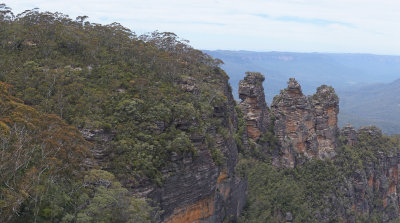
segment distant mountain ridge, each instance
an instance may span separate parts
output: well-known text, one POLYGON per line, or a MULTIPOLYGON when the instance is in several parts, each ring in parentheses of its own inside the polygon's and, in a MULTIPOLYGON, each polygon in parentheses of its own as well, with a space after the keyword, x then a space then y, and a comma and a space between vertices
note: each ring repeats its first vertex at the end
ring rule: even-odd
POLYGON ((246 71, 259 71, 265 75, 264 88, 268 104, 272 103, 272 99, 278 92, 286 86, 286 82, 291 76, 297 79, 302 86, 303 92, 308 95, 315 91, 318 85, 325 84, 333 86, 341 99, 340 103, 339 124, 342 126, 349 122, 357 127, 365 125, 377 125, 387 134, 400 133, 400 118, 395 118, 399 109, 394 104, 400 104, 400 100, 397 96, 400 90, 391 90, 400 85, 400 60, 400 56, 361 54, 317 53, 273 52, 231 51, 221 50, 213 51, 203 50, 208 54, 223 61, 222 67, 230 77, 230 82, 233 87, 233 94, 236 95, 238 83, 246 71))
POLYGON ((395 81, 387 84, 375 84, 357 88, 341 91, 340 94, 342 99, 341 104, 341 113, 339 116, 340 124, 343 125, 347 123, 351 123, 357 127, 368 125, 374 125, 378 126, 384 130, 384 132, 391 134, 400 134, 400 78, 395 81))

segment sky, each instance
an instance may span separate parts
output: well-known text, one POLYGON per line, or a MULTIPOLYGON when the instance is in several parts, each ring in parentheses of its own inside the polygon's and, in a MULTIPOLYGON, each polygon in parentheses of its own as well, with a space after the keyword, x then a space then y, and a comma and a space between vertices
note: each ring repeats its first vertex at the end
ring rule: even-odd
POLYGON ((41 11, 61 12, 73 18, 84 15, 89 16, 89 21, 104 24, 118 22, 138 34, 155 31, 155 30, 173 32, 182 38, 190 41, 191 45, 198 49, 217 50, 215 49, 230 50, 270 51, 307 52, 362 53, 400 55, 400 1, 396 0, 140 0, 4 0, 0 1, 13 9, 14 13, 19 13, 27 9, 37 8, 41 11))

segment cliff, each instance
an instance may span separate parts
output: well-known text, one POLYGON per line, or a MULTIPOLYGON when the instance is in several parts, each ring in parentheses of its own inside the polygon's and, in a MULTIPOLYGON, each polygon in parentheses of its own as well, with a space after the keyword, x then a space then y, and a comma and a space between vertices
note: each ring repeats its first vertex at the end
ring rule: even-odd
MULTIPOLYGON (((235 221, 238 217, 245 204, 247 184, 244 179, 235 175, 235 167, 238 161, 238 153, 237 146, 233 138, 233 134, 237 132, 238 118, 235 109, 235 103, 227 78, 219 78, 217 92, 227 99, 221 103, 214 104, 211 113, 207 116, 203 116, 204 119, 212 119, 219 125, 212 125, 207 127, 205 135, 192 135, 191 139, 198 154, 194 157, 180 156, 176 154, 171 157, 172 164, 162 171, 165 175, 165 180, 162 187, 152 188, 148 196, 159 203, 162 210, 163 210, 164 222, 169 223, 202 222, 210 222, 235 221), (207 147, 207 142, 211 137, 213 146, 211 149, 207 147), (220 150, 222 157, 217 157, 214 153, 219 153, 220 150), (207 135, 208 139, 204 136, 207 135)), ((202 80, 198 80, 192 79, 192 88, 202 85, 202 80)), ((183 90, 188 88, 187 83, 180 83, 183 90)), ((196 126, 196 123, 189 123, 188 126, 196 126)), ((190 93, 196 94, 195 90, 190 93)))
POLYGON ((375 127, 363 127, 356 131, 351 126, 347 126, 342 129, 343 135, 345 138, 344 142, 358 152, 365 155, 361 156, 362 165, 357 167, 346 176, 341 191, 346 195, 343 199, 343 205, 339 210, 339 215, 343 216, 348 222, 355 222, 358 216, 362 216, 366 220, 378 220, 381 222, 392 222, 399 219, 400 198, 398 193, 400 188, 398 168, 400 164, 400 152, 398 146, 394 144, 395 141, 391 140, 382 134, 381 130, 375 127), (351 209, 354 215, 349 214, 351 209), (369 155, 364 153, 370 153, 369 155))
MULTIPOLYGON (((235 169, 238 159, 238 149, 234 137, 238 130, 238 115, 235 109, 236 103, 233 98, 227 77, 221 70, 216 69, 213 77, 205 76, 200 78, 190 77, 185 77, 175 82, 176 89, 188 95, 198 98, 202 97, 201 90, 212 88, 213 94, 207 102, 207 111, 201 115, 201 119, 208 124, 204 125, 194 118, 185 117, 174 123, 156 122, 155 134, 162 134, 169 125, 173 125, 179 130, 188 134, 190 142, 193 146, 194 153, 190 152, 181 153, 177 151, 173 152, 166 160, 167 164, 160 170, 163 180, 162 184, 156 184, 150 180, 143 181, 139 184, 132 184, 127 180, 121 181, 130 186, 130 189, 135 196, 151 199, 162 211, 161 222, 170 223, 199 222, 209 222, 236 221, 240 214, 246 202, 246 195, 247 185, 245 179, 237 176, 235 169), (201 132, 189 129, 204 128, 201 132)), ((115 138, 115 132, 106 132, 101 129, 82 129, 81 132, 86 139, 96 145, 91 150, 95 159, 93 165, 108 169, 112 160, 110 153, 113 149, 112 142, 115 138)))

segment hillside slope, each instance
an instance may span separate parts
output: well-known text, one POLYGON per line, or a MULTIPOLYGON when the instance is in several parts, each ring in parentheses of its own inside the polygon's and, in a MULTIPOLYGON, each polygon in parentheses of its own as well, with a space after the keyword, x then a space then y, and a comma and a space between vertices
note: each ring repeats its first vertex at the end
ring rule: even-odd
POLYGON ((345 90, 340 92, 341 100, 342 98, 340 120, 341 124, 351 123, 357 127, 368 125, 375 125, 383 129, 384 132, 388 134, 396 134, 400 133, 400 118, 398 114, 400 114, 400 79, 388 84, 376 84, 363 87, 345 90))
POLYGON ((30 9, 15 17, 4 5, 0 5, 0 80, 12 85, 10 92, 24 103, 44 113, 55 114, 80 130, 83 137, 93 145, 89 148, 94 159, 90 164, 94 172, 85 173, 89 185, 94 185, 91 196, 100 193, 101 197, 93 197, 98 203, 93 204, 88 201, 87 209, 70 213, 61 212, 57 219, 67 217, 71 223, 83 219, 93 223, 98 219, 112 219, 108 222, 133 222, 131 210, 149 221, 149 209, 145 204, 137 205, 137 197, 151 199, 153 205, 163 210, 150 216, 168 222, 183 222, 200 220, 214 222, 236 219, 244 205, 246 184, 242 178, 236 176, 234 169, 238 160, 237 143, 234 139, 238 124, 235 104, 226 74, 211 57, 189 46, 172 33, 160 33, 156 32, 138 37, 135 33, 117 23, 103 25, 87 22, 83 16, 74 20, 60 13, 40 12, 30 9), (117 196, 121 200, 113 201, 100 198, 117 196), (100 212, 103 204, 110 212, 100 212), (140 211, 130 206, 143 207, 145 211, 140 211))
POLYGON ((112 174, 95 168, 89 169, 92 158, 89 149, 92 145, 84 140, 77 128, 66 124, 60 117, 41 113, 29 106, 23 104, 22 101, 10 95, 8 90, 11 86, 0 81, 0 162, 0 222, 96 222, 100 220, 126 222, 131 219, 137 222, 150 222, 153 218, 149 212, 156 213, 145 201, 127 196, 129 192, 121 187, 112 174))

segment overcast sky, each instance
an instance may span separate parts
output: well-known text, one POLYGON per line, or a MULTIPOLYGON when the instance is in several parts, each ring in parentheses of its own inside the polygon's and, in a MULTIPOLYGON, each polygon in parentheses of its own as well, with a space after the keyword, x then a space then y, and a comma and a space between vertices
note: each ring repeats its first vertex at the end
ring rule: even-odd
POLYGON ((396 0, 141 0, 0 0, 12 8, 14 12, 19 13, 26 9, 38 8, 42 11, 62 12, 73 18, 80 15, 89 15, 89 21, 105 24, 118 22, 139 34, 156 30, 173 32, 186 39, 196 48, 203 49, 251 50, 256 51, 286 51, 309 52, 342 52, 388 54, 400 55, 400 1, 396 0))

